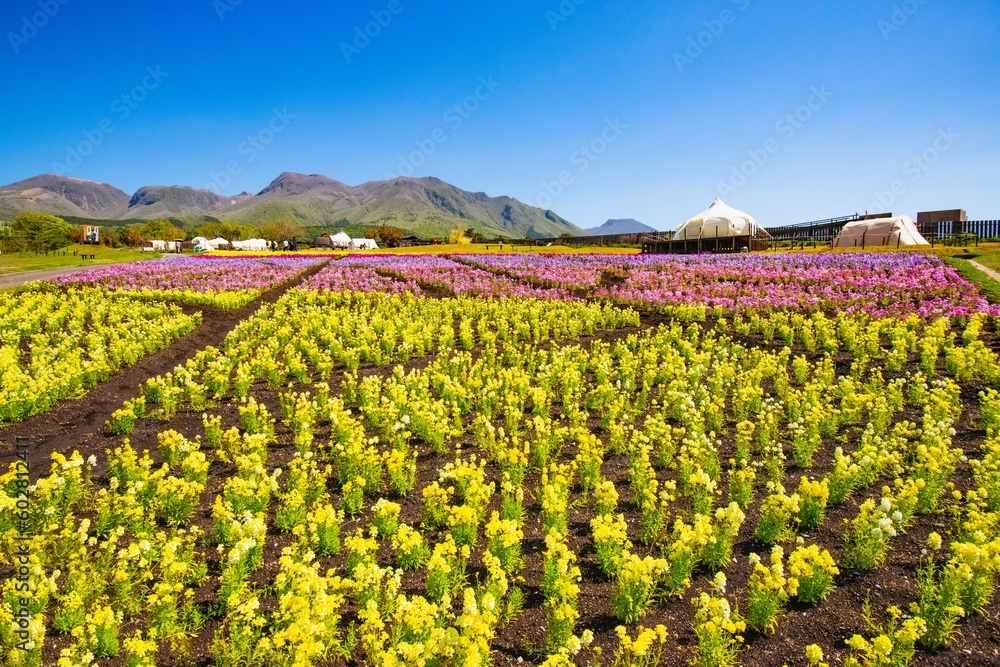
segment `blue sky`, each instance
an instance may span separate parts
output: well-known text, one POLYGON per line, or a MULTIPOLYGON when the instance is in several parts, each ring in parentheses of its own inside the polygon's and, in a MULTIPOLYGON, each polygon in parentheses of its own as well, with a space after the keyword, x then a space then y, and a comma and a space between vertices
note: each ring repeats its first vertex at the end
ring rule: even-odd
POLYGON ((1000 41, 1000 4, 992 0, 949 2, 942 0, 716 0, 701 2, 566 0, 445 1, 179 0, 170 3, 70 0, 7 0, 0 9, 0 71, 7 94, 0 110, 0 183, 54 171, 113 184, 130 193, 144 185, 193 185, 230 193, 259 191, 282 171, 320 173, 353 185, 394 175, 436 176, 463 188, 542 205, 586 228, 612 217, 634 217, 659 229, 671 229, 719 196, 771 226, 871 210, 915 214, 921 210, 963 207, 976 219, 1000 217, 1000 41))

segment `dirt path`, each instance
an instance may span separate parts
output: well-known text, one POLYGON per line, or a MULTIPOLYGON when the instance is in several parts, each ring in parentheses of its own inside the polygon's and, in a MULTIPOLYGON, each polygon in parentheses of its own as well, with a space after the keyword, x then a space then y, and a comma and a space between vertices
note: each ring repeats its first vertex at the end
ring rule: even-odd
POLYGON ((1000 273, 980 263, 970 259, 968 262, 970 264, 975 268, 984 273, 994 280, 1000 283, 1000 273))
POLYGON ((67 451, 77 448, 89 437, 101 431, 113 412, 121 407, 124 401, 140 396, 139 387, 149 378, 164 374, 183 363, 208 346, 220 347, 228 334, 241 322, 251 316, 265 303, 274 303, 287 291, 318 271, 326 264, 321 263, 296 278, 270 290, 254 301, 238 310, 228 311, 206 306, 182 306, 187 313, 201 311, 204 317, 202 324, 164 349, 142 359, 135 365, 122 369, 106 381, 93 388, 81 399, 58 402, 52 409, 19 422, 0 427, 0 468, 5 469, 8 463, 14 460, 14 443, 17 436, 30 436, 29 462, 33 470, 40 472, 46 470, 52 453, 67 451))

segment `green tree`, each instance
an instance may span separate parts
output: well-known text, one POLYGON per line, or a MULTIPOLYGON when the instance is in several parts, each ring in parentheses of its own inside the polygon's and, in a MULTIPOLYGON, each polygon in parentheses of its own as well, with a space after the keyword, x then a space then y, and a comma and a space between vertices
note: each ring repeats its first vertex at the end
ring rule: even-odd
POLYGON ((213 239, 220 236, 220 223, 216 222, 209 222, 197 227, 189 233, 188 240, 198 237, 202 237, 206 239, 213 239))
POLYGON ((173 240, 185 238, 185 232, 177 227, 167 220, 154 219, 147 222, 140 227, 138 231, 144 237, 151 240, 173 241, 173 240))
POLYGON ((265 240, 280 242, 284 240, 299 239, 304 239, 306 234, 305 228, 288 218, 283 217, 265 223, 260 226, 260 232, 265 240))
POLYGON ((376 229, 375 238, 384 245, 392 245, 397 244, 403 238, 404 234, 403 230, 397 227, 385 224, 383 224, 376 229))
POLYGON ((474 227, 470 227, 465 231, 465 235, 469 238, 472 243, 483 243, 487 240, 485 235, 478 231, 474 227))
POLYGON ((121 242, 128 247, 135 247, 142 246, 152 239, 141 231, 145 225, 133 225, 122 229, 121 235, 121 242))
POLYGON ((228 240, 244 240, 239 238, 240 231, 240 227, 237 223, 230 221, 220 223, 219 228, 219 235, 228 240))
POLYGON ((72 243, 71 234, 72 226, 61 218, 44 213, 22 212, 12 221, 9 232, 11 248, 15 250, 47 251, 66 247, 72 243))
POLYGON ((251 224, 242 224, 238 230, 238 236, 239 240, 244 241, 253 238, 259 238, 260 233, 257 227, 251 224))

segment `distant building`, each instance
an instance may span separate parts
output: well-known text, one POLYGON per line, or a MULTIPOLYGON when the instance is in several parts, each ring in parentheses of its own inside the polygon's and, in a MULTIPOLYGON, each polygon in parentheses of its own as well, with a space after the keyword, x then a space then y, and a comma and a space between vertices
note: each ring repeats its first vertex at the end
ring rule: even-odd
POLYGON ((967 220, 967 212, 958 208, 952 210, 943 210, 918 213, 916 224, 921 234, 935 236, 964 233, 967 220))

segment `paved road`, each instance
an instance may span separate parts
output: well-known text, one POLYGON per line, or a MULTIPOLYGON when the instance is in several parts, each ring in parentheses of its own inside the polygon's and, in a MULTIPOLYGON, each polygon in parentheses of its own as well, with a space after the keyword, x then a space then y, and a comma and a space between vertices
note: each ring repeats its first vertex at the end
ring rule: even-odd
POLYGON ((111 264, 99 264, 99 265, 65 268, 49 270, 26 272, 0 275, 0 288, 8 288, 20 286, 32 281, 49 279, 54 277, 76 273, 93 268, 111 266, 111 264))

